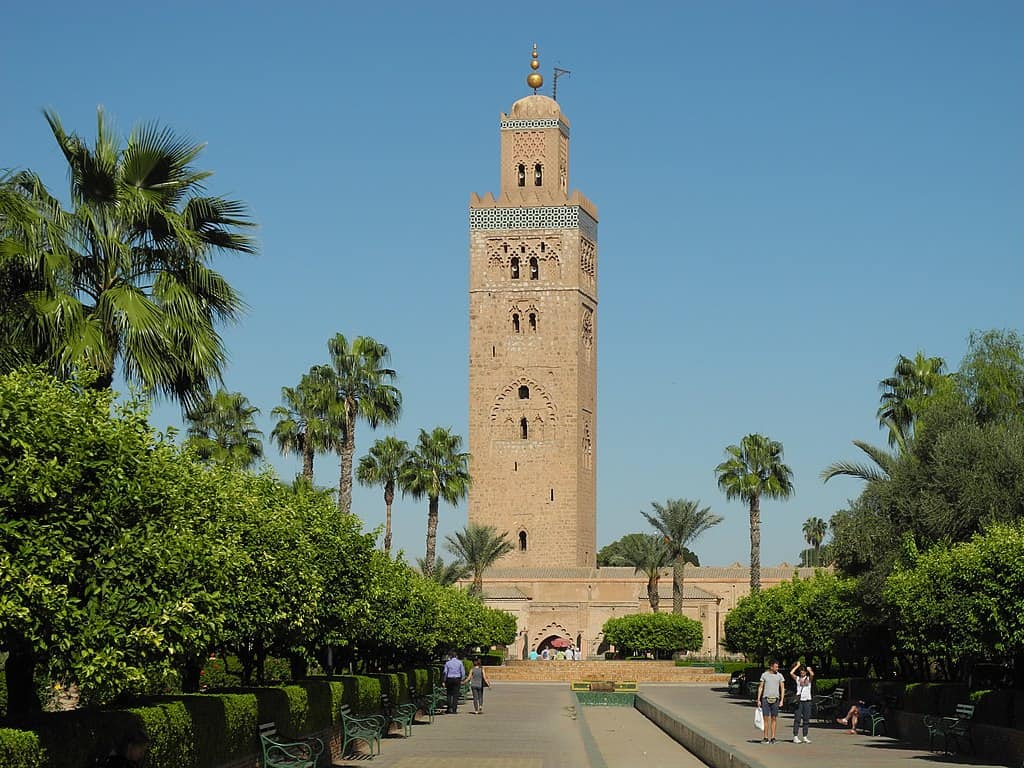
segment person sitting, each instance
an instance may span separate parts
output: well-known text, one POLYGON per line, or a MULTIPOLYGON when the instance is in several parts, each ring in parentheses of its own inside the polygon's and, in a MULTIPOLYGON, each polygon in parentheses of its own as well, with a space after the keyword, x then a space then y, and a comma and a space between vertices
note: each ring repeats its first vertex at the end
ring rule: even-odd
POLYGON ((835 719, 837 723, 848 727, 847 734, 856 734, 858 721, 866 720, 870 719, 869 705, 864 700, 858 700, 858 702, 852 705, 845 717, 835 719))
POLYGON ((128 733, 124 738, 118 750, 104 759, 98 764, 104 768, 139 768, 144 760, 149 743, 148 737, 140 731, 128 733))

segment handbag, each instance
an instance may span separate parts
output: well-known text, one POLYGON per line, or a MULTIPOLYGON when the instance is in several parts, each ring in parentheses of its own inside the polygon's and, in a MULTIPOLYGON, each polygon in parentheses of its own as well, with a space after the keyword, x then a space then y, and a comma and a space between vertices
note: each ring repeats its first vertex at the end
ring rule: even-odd
POLYGON ((755 706, 754 719, 754 727, 760 730, 764 730, 764 720, 763 713, 761 708, 755 706))

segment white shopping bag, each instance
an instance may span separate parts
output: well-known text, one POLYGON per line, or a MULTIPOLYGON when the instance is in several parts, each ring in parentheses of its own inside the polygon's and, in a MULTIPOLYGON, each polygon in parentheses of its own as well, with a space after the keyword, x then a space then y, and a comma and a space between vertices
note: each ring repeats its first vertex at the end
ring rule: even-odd
POLYGON ((755 706, 754 719, 754 727, 759 730, 764 730, 764 719, 762 710, 760 706, 755 706))

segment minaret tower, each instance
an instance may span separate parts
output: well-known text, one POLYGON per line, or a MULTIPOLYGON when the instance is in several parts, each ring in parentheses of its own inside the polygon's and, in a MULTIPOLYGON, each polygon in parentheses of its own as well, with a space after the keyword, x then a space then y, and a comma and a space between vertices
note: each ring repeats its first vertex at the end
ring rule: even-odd
POLYGON ((577 191, 568 194, 570 124, 553 99, 535 93, 543 83, 535 45, 527 85, 535 92, 519 100, 501 118, 500 193, 470 196, 469 452, 472 483, 469 496, 469 521, 507 531, 516 548, 500 562, 500 567, 594 567, 596 543, 596 450, 597 212, 593 204, 577 191))

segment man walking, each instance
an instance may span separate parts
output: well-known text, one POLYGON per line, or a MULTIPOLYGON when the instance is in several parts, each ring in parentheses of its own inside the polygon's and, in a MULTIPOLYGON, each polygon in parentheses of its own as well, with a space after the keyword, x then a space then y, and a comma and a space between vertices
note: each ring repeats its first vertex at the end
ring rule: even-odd
POLYGON ((463 662, 457 658, 457 654, 454 650, 449 652, 449 657, 443 668, 443 675, 447 698, 447 714, 457 714, 457 709, 461 682, 465 676, 465 668, 463 662))
POLYGON ((757 695, 757 706, 761 707, 764 718, 764 727, 762 743, 776 744, 776 729, 779 710, 783 703, 784 691, 784 676, 778 672, 779 662, 772 659, 768 670, 763 673, 760 679, 757 695))

